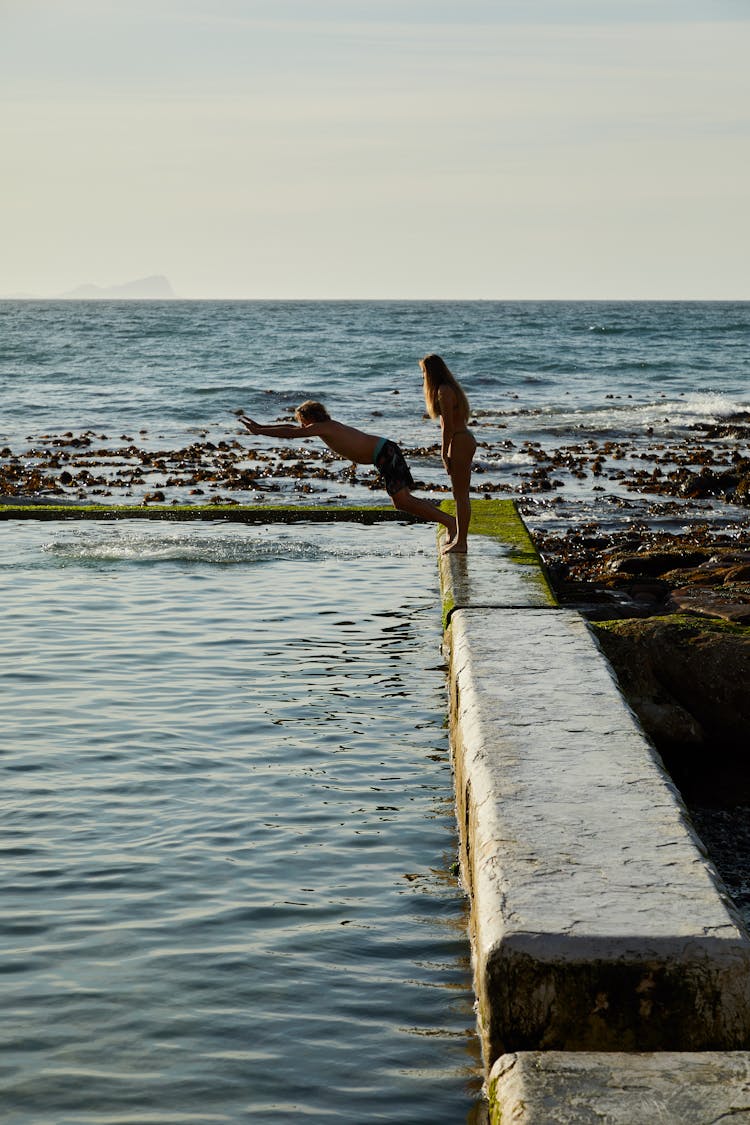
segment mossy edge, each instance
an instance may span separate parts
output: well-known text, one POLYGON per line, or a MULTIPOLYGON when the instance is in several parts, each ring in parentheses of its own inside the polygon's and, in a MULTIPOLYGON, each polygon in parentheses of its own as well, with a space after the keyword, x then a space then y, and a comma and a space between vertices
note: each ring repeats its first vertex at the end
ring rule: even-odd
POLYGON ((191 505, 164 504, 114 505, 64 505, 37 504, 33 505, 0 505, 0 520, 26 519, 43 520, 88 519, 92 520, 121 519, 184 520, 213 520, 229 522, 288 522, 303 521, 382 522, 394 520, 416 523, 415 518, 392 507, 378 506, 292 505, 251 505, 229 504, 191 505))
POLYGON ((589 622, 596 632, 600 630, 613 633, 623 632, 623 627, 640 622, 658 622, 688 633, 711 632, 750 638, 750 626, 745 626, 722 619, 695 614, 668 614, 666 615, 655 615, 643 618, 619 618, 607 620, 600 620, 589 622))

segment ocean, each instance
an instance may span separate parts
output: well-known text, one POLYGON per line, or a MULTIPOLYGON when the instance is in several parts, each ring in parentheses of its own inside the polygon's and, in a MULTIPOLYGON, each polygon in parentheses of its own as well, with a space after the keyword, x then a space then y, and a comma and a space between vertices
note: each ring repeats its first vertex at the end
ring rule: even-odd
MULTIPOLYGON (((6 521, 0 565, 3 792, 0 962, 4 983, 0 1097, 4 1120, 15 1125, 276 1121, 447 1123, 479 1121, 481 1093, 464 896, 458 883, 434 528, 420 524, 170 525, 6 521)), ((740 527, 746 511, 729 502, 654 491, 641 470, 732 456, 731 425, 750 413, 750 305, 746 303, 468 302, 172 302, 0 302, 0 502, 337 504, 388 502, 370 469, 346 465, 315 443, 252 438, 236 422, 238 409, 266 422, 287 419, 302 399, 323 399, 333 416, 401 443, 423 494, 439 499, 446 493, 436 425, 425 417, 418 358, 431 350, 442 354, 468 391, 478 443, 472 498, 513 496, 532 529, 650 523, 681 529, 697 521, 740 527)))
POLYGON ((710 427, 749 411, 750 303, 466 302, 12 302, 0 302, 0 471, 12 454, 22 466, 43 466, 56 454, 38 495, 47 499, 138 502, 150 492, 161 491, 166 501, 204 502, 214 498, 255 502, 383 502, 372 473, 333 463, 314 443, 290 443, 280 455, 268 440, 252 439, 235 421, 240 409, 262 421, 286 419, 303 399, 321 399, 335 418, 396 440, 407 451, 415 477, 429 495, 445 489, 436 428, 425 416, 418 359, 429 351, 440 353, 469 392, 478 447, 473 480, 475 495, 514 495, 532 526, 552 526, 590 518, 617 525, 645 517, 679 526, 683 518, 733 519, 736 509, 670 500, 639 489, 635 474, 645 464, 681 464, 688 446, 715 443, 710 427), (59 482, 67 467, 73 480, 59 482))

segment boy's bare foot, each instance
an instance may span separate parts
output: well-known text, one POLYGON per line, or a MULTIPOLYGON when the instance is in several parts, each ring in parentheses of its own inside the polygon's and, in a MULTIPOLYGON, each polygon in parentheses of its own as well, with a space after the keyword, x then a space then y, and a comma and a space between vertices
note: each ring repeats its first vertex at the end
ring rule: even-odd
POLYGON ((466 554, 468 550, 467 543, 456 540, 455 541, 451 541, 443 548, 442 552, 443 554, 452 553, 466 554))

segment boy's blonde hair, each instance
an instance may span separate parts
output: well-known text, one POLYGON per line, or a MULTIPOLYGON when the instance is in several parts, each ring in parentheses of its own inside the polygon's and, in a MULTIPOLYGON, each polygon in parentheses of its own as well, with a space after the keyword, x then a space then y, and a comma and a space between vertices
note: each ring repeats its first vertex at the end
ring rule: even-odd
POLYGON ((322 403, 312 400, 307 400, 296 409, 295 414, 298 420, 305 421, 322 422, 330 419, 330 415, 322 403))
POLYGON ((456 395, 460 415, 463 422, 468 422, 470 410, 468 398, 457 380, 440 356, 435 354, 428 354, 419 362, 424 375, 424 394, 427 411, 431 418, 436 418, 440 416, 439 389, 441 385, 449 385, 456 395))

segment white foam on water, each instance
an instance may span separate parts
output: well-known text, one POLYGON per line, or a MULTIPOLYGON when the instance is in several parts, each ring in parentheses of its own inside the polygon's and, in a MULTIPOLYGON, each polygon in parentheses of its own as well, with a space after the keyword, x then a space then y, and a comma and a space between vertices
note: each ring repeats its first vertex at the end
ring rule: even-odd
POLYGON ((748 403, 721 393, 713 392, 694 392, 677 398, 665 399, 652 405, 652 409, 659 411, 663 408, 673 420, 683 424, 702 422, 712 423, 724 421, 731 415, 748 411, 748 403))
POLYGON ((85 526, 43 543, 40 548, 43 553, 64 563, 110 563, 155 564, 169 562, 215 565, 255 565, 280 560, 317 562, 323 559, 353 559, 372 557, 413 557, 434 549, 434 539, 422 542, 416 537, 404 543, 401 536, 394 538, 393 528, 343 528, 341 524, 321 524, 306 525, 302 534, 299 529, 239 528, 233 532, 217 531, 215 527, 186 530, 162 527, 135 528, 131 525, 85 526), (312 526, 320 537, 317 541, 313 538, 312 526))
POLYGON ((558 439, 567 435, 572 436, 586 432, 602 438, 630 435, 651 426, 656 433, 665 434, 697 425, 719 423, 731 416, 748 410, 748 403, 725 394, 714 392, 696 392, 677 396, 664 395, 647 401, 638 402, 628 397, 618 396, 594 407, 570 408, 564 406, 546 407, 516 414, 516 427, 527 431, 542 439, 558 439))
POLYGON ((55 539, 42 545, 42 551, 66 561, 144 563, 180 562, 216 565, 256 564, 286 558, 299 560, 308 559, 319 560, 323 553, 316 544, 309 542, 286 543, 222 535, 207 536, 189 533, 170 533, 163 536, 116 529, 98 534, 87 529, 71 536, 55 539))

